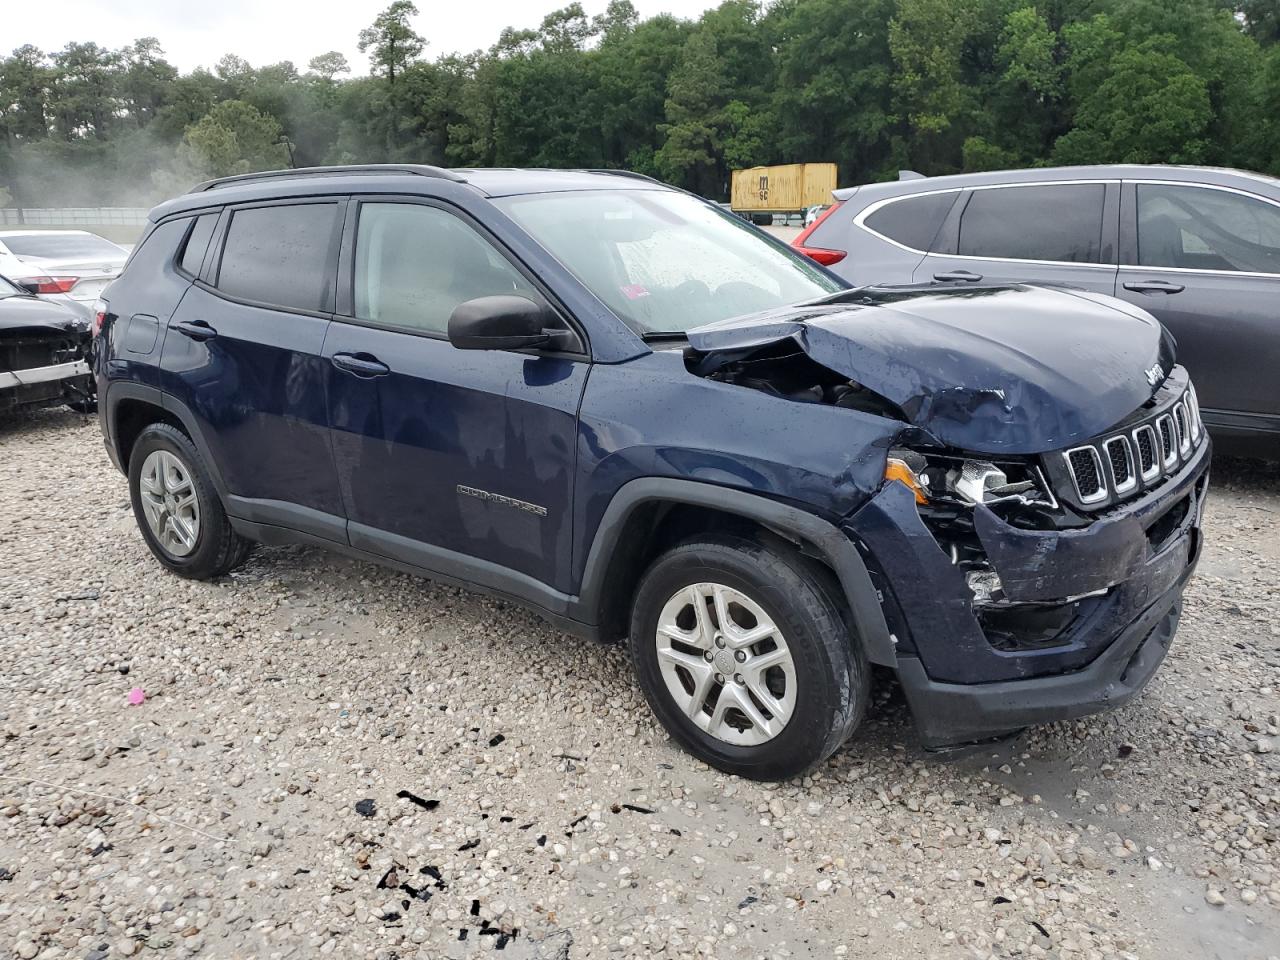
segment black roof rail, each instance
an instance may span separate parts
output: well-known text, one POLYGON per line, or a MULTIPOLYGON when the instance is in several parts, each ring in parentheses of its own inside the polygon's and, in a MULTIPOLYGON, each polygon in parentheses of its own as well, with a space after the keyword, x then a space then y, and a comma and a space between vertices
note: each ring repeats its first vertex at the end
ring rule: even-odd
POLYGON ((361 165, 320 166, 263 171, 208 180, 194 186, 188 193, 198 193, 225 186, 264 180, 319 176, 398 174, 415 175, 448 180, 454 182, 466 182, 466 178, 455 172, 444 168, 421 164, 365 164, 361 165))

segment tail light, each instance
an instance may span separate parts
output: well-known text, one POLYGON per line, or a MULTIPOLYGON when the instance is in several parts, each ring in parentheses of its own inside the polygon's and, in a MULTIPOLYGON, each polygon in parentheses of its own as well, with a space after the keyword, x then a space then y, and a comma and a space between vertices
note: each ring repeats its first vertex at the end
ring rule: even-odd
POLYGON ((807 246, 807 241, 820 224, 838 208, 840 204, 836 202, 816 218, 814 222, 802 231, 792 242, 792 246, 795 250, 820 264, 828 266, 839 262, 847 256, 847 251, 833 249, 807 246))
POLYGON ((108 305, 106 301, 98 298, 93 307, 94 318, 92 326, 92 336, 97 337, 101 332, 107 315, 108 305))
POLYGON ((79 277, 32 276, 17 281, 23 287, 36 294, 62 294, 69 293, 79 280, 79 277))
POLYGON ((847 256, 846 251, 822 248, 809 247, 793 244, 793 248, 798 252, 823 265, 831 265, 839 262, 847 256))

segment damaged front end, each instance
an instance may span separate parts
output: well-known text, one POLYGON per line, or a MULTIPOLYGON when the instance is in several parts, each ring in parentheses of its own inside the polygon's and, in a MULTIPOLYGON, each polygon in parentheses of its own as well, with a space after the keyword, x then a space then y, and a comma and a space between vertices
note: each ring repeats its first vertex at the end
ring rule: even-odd
POLYGON ((1100 298, 1064 291, 1008 287, 958 293, 926 289, 849 292, 843 300, 692 331, 685 364, 695 374, 802 402, 856 408, 903 424, 885 462, 883 487, 845 520, 845 530, 863 552, 893 637, 897 669, 926 746, 940 748, 1005 735, 1029 724, 1079 716, 1122 703, 1140 691, 1160 663, 1177 624, 1182 588, 1199 557, 1199 525, 1207 482, 1209 446, 1185 371, 1174 365, 1171 340, 1150 317, 1100 298), (1070 320, 1070 342, 1058 331, 1070 320))

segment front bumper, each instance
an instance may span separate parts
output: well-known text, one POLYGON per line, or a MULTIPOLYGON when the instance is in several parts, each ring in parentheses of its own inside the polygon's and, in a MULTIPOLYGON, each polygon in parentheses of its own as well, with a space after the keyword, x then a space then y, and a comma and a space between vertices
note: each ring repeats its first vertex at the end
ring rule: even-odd
POLYGON ((0 371, 0 410, 24 405, 56 402, 64 397, 68 385, 74 384, 80 387, 82 392, 88 389, 91 383, 91 369, 83 359, 59 364, 8 371, 0 371))
POLYGON ((941 747, 1001 736, 1027 725, 1077 717, 1127 702, 1142 689, 1157 669, 1176 629, 1183 587, 1193 572, 1201 550, 1200 524, 1211 450, 1207 441, 1182 470, 1157 490, 1108 512, 1083 529, 1055 532, 1014 529, 993 516, 975 517, 975 526, 994 570, 1017 600, 1037 602, 1094 594, 1079 601, 1069 626, 1050 643, 1011 648, 994 644, 979 619, 969 585, 922 520, 909 490, 891 483, 849 520, 849 532, 865 546, 876 569, 886 617, 896 642, 898 674, 926 747, 941 747))

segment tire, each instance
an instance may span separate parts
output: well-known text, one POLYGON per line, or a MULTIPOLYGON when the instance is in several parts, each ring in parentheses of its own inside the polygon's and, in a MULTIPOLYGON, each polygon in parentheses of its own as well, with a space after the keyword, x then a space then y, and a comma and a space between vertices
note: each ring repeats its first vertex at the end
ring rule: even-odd
POLYGON ((869 670, 832 576, 794 550, 736 536, 717 536, 682 544, 661 555, 642 576, 633 605, 629 647, 637 679, 653 712, 676 741, 697 758, 725 772, 759 780, 782 780, 801 774, 828 758, 855 730, 870 698, 869 670), (703 598, 715 632, 709 664, 725 682, 707 681, 697 655, 707 662, 707 646, 688 647, 682 640, 672 640, 671 625, 682 636, 702 636, 693 599, 718 587, 728 603, 722 608, 716 596, 703 598), (722 657, 718 608, 727 611, 735 636, 727 639, 726 649, 747 638, 744 630, 766 631, 773 626, 771 638, 743 649, 747 661, 740 668, 722 657), (776 655, 780 634, 792 668, 769 667, 752 675, 747 669, 776 655), (761 725, 737 708, 745 693, 761 725), (707 684, 707 701, 694 706, 702 692, 699 683, 707 684), (721 670, 732 667, 743 672, 731 679, 721 670), (763 684, 768 687, 769 701, 756 696, 763 684), (716 724, 722 698, 727 696, 725 711, 716 724))
POLYGON ((187 435, 168 423, 155 423, 144 428, 135 442, 129 460, 129 488, 136 521, 144 539, 154 556, 170 571, 189 579, 206 580, 224 575, 242 564, 250 554, 253 544, 236 533, 230 524, 202 458, 187 435), (167 475, 184 481, 177 494, 164 493, 164 499, 173 496, 173 502, 194 503, 195 525, 180 528, 190 539, 190 545, 177 543, 179 526, 174 523, 161 527, 166 533, 163 539, 153 527, 149 514, 155 516, 158 487, 153 468, 166 465, 174 469, 167 475))

